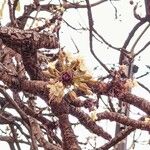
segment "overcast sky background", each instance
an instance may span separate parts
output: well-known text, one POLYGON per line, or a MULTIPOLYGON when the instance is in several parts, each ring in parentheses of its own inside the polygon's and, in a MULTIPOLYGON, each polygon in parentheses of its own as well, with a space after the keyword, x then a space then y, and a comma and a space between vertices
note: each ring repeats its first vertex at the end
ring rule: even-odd
MULTIPOLYGON (((92 10, 94 21, 94 26, 97 31, 110 43, 114 46, 118 47, 122 46, 129 33, 133 27, 137 22, 133 15, 133 9, 134 5, 130 5, 128 0, 120 0, 120 2, 112 2, 117 9, 117 14, 118 18, 115 20, 115 10, 110 2, 104 3, 98 6, 92 8, 92 10)), ((65 49, 74 53, 77 51, 74 45, 71 40, 72 37, 80 51, 80 53, 85 59, 86 64, 92 74, 93 67, 99 66, 97 70, 93 72, 93 76, 100 76, 106 73, 102 67, 98 64, 91 54, 89 48, 89 40, 88 31, 79 31, 77 32, 68 27, 64 22, 62 26, 60 37, 61 47, 65 46, 65 49)), ((94 40, 94 50, 97 55, 102 62, 108 65, 109 68, 111 68, 113 64, 118 65, 119 57, 119 52, 113 50, 103 43, 94 40)), ((73 26, 78 28, 80 23, 84 27, 88 27, 87 13, 87 9, 82 9, 78 10, 70 9, 65 12, 64 17, 65 21, 66 21, 73 26)), ((135 76, 136 77, 150 70, 144 65, 150 65, 150 52, 149 47, 134 61, 140 68, 138 72, 135 76)), ((150 137, 146 131, 143 131, 140 137, 141 144, 136 144, 135 150, 150 150, 150 145, 145 144, 150 137)), ((137 45, 135 51, 140 50, 149 40, 150 34, 150 30, 149 28, 137 45)), ((100 125, 103 126, 106 131, 113 134, 115 130, 115 123, 107 121, 101 121, 100 125)), ((147 92, 138 86, 133 89, 133 93, 146 99, 150 100, 148 92, 147 92)), ((82 141, 85 137, 92 136, 88 131, 81 126, 74 129, 80 134, 79 141, 82 141)), ((1 20, 3 25, 9 22, 8 9, 9 8, 5 7, 3 18, 1 20)), ((144 0, 141 0, 139 6, 138 11, 141 16, 144 16, 145 14, 144 0)), ((148 76, 139 80, 139 81, 144 84, 150 89, 150 76, 148 76)), ((138 110, 132 106, 131 111, 131 118, 141 118, 137 114, 138 110)), ((137 36, 146 25, 144 25, 138 30, 134 39, 131 43, 127 50, 131 49, 133 43, 137 36)), ((30 4, 30 0, 21 0, 21 12, 18 13, 18 16, 23 10, 23 5, 30 4)), ((5 150, 9 150, 8 145, 3 142, 0 142, 0 148, 3 148, 5 150)), ((103 142, 107 142, 103 139, 98 137, 96 144, 100 146, 103 142)), ((99 112, 106 110, 101 102, 100 109, 96 111, 99 112)), ((128 145, 130 146, 132 139, 133 133, 129 137, 128 145)), ((71 118, 71 122, 76 122, 76 118, 71 118)), ((43 12, 38 15, 42 15, 46 16, 47 13, 43 12)), ((136 134, 137 138, 141 132, 139 130, 136 134)), ((139 0, 134 0, 134 4, 139 1, 139 0)), ((28 147, 24 147, 24 150, 28 150, 28 147)), ((0 7, 1 5, 3 0, 0 0, 0 7)), ((92 3, 97 0, 91 0, 92 3)), ((35 15, 33 12, 33 16, 35 15)))

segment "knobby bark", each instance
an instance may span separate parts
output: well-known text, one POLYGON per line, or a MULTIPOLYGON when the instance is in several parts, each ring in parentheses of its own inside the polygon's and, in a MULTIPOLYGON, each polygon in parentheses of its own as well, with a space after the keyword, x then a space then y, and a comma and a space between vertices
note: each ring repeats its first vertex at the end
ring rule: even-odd
MULTIPOLYGON (((128 136, 132 132, 137 129, 150 131, 149 114, 150 116, 150 102, 147 100, 130 93, 130 89, 133 83, 129 78, 129 73, 127 73, 122 69, 123 65, 128 66, 130 71, 134 58, 146 48, 150 44, 148 43, 140 50, 135 54, 131 55, 131 52, 127 51, 127 47, 138 29, 144 24, 149 21, 150 11, 149 6, 149 1, 145 0, 146 8, 146 16, 143 18, 139 17, 139 21, 132 29, 123 45, 118 48, 109 43, 98 33, 94 27, 94 20, 91 8, 107 1, 105 0, 101 0, 91 4, 88 0, 86 0, 86 4, 74 3, 62 1, 62 4, 52 4, 50 3, 42 5, 39 0, 34 0, 33 4, 25 6, 22 16, 16 18, 16 8, 19 2, 20 1, 16 0, 12 3, 8 0, 9 13, 11 22, 4 26, 0 26, 0 80, 2 83, 0 86, 0 124, 9 126, 10 136, 0 136, 0 141, 6 141, 13 150, 17 149, 21 150, 21 143, 29 145, 31 149, 37 150, 41 147, 47 150, 78 150, 82 149, 82 143, 78 141, 78 136, 73 127, 73 125, 69 119, 71 115, 78 119, 79 123, 85 127, 88 131, 108 141, 100 147, 94 147, 94 149, 100 150, 107 150, 120 142, 128 136), (108 73, 108 75, 100 80, 94 79, 91 75, 87 74, 82 65, 82 61, 76 57, 72 61, 61 46, 59 34, 64 15, 68 9, 79 9, 81 8, 87 8, 89 25, 89 40, 91 53, 99 63, 108 73), (97 57, 93 50, 94 45, 92 40, 95 38, 95 34, 108 46, 120 52, 120 68, 117 70, 113 69, 109 70, 107 66, 97 57), (124 103, 132 105, 143 111, 146 115, 138 120, 132 119, 128 116, 123 115, 116 111, 113 105, 113 98, 117 98, 120 103, 124 104, 124 103), (102 119, 114 121, 128 127, 121 131, 114 137, 113 137, 98 124, 102 119), (29 29, 24 29, 29 18, 33 19, 32 26, 35 21, 42 18, 29 16, 35 11, 37 12, 46 11, 52 15, 51 19, 45 21, 44 25, 35 27, 29 27, 29 29), (89 112, 99 108, 99 103, 101 96, 109 97, 109 103, 111 106, 108 112, 103 112, 95 114, 95 116, 91 116, 83 110, 87 109, 89 112), (17 115, 9 113, 6 109, 14 109, 17 115), (38 100, 44 101, 44 105, 37 106, 38 100), (96 100, 89 97, 93 94, 97 96, 96 100), (61 132, 61 135, 57 134, 59 128, 61 132), (17 133, 22 133, 20 138, 17 133), (49 28, 53 31, 45 31, 49 28)), ((87 140, 86 144, 91 143, 87 140)))

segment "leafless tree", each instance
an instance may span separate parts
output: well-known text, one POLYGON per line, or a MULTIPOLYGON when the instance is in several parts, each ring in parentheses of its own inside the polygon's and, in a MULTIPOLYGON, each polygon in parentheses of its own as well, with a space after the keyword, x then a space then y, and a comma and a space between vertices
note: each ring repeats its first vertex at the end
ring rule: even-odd
MULTIPOLYGON (((149 47, 150 41, 144 44, 143 48, 135 52, 135 47, 149 27, 150 15, 150 0, 145 0, 145 16, 141 17, 137 11, 138 5, 131 0, 128 5, 133 5, 133 16, 137 19, 137 23, 132 29, 121 47, 116 47, 111 44, 95 29, 92 8, 101 6, 105 3, 111 3, 114 8, 116 19, 118 11, 114 4, 122 1, 110 0, 101 0, 94 2, 87 0, 79 2, 62 0, 54 3, 51 1, 45 4, 40 0, 33 0, 33 3, 24 6, 24 13, 16 18, 16 12, 22 3, 18 0, 3 0, 0 11, 2 18, 4 13, 9 13, 10 21, 5 25, 1 25, 0 30, 0 113, 0 129, 1 127, 0 141, 7 142, 11 150, 22 150, 27 144, 30 150, 36 150, 40 149, 51 150, 78 150, 82 149, 105 150, 112 148, 119 150, 126 150, 126 142, 123 141, 129 136, 129 134, 137 129, 150 131, 150 101, 141 97, 139 97, 131 93, 131 89, 137 84, 145 90, 150 93, 149 87, 138 81, 138 79, 149 76, 149 64, 147 64, 147 72, 137 77, 137 83, 133 79, 133 74, 138 71, 138 67, 134 63, 134 59, 149 47), (96 79, 86 70, 82 59, 78 58, 75 54, 70 55, 61 44, 60 39, 60 32, 63 24, 76 31, 84 31, 89 33, 89 48, 92 56, 107 73, 107 75, 100 78, 96 79), (93 38, 111 48, 110 55, 115 49, 120 55, 118 60, 119 67, 110 69, 107 65, 100 60, 93 49, 94 45, 93 38), (87 15, 88 27, 76 28, 66 21, 64 16, 70 9, 77 10, 83 9, 87 11, 87 15), (117 123, 115 136, 105 131, 99 123, 103 120, 115 121, 117 123), (76 132, 75 128, 81 125, 93 134, 92 140, 95 141, 95 145, 90 143, 90 137, 80 142, 79 138, 83 131, 76 132), (129 114, 131 105, 144 112, 139 119, 132 119, 129 114), (148 24, 135 41, 130 51, 128 49, 129 44, 139 28, 148 23, 148 24), (103 99, 103 95, 106 99, 106 105, 107 111, 96 113, 99 108, 99 104, 103 99), (47 19, 46 15, 42 16, 37 15, 42 11, 49 13, 51 17, 47 19), (105 144, 96 140, 97 136, 106 140, 105 144), (74 124, 69 118, 73 116, 78 120, 74 124), (113 100, 118 99, 118 106, 117 110, 113 100), (30 25, 28 26, 29 19, 32 20, 30 25), (3 8, 8 7, 8 12, 3 8), (97 146, 97 142, 102 146, 97 146), (33 12, 36 15, 33 17, 33 12), (39 23, 41 20, 42 24, 39 23)), ((71 39, 78 53, 80 48, 72 37, 71 39)), ((132 148, 136 142, 134 138, 132 148)), ((62 37, 65 38, 65 33, 62 37)))

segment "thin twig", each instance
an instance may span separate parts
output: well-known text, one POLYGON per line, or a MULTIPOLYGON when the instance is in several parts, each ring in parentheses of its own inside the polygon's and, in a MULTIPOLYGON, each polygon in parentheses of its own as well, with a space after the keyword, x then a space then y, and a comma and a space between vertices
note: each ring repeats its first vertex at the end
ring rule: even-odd
POLYGON ((90 5, 89 0, 86 0, 87 6, 88 15, 89 25, 89 35, 90 49, 91 53, 94 57, 106 71, 110 74, 111 72, 106 66, 103 62, 101 62, 94 52, 93 49, 93 38, 92 34, 93 28, 93 22, 92 13, 90 5))
POLYGON ((143 84, 138 81, 138 84, 148 92, 150 93, 150 89, 148 88, 143 84))
POLYGON ((125 50, 128 45, 130 41, 131 40, 135 33, 139 28, 141 26, 148 20, 146 18, 142 20, 135 25, 129 34, 129 35, 124 44, 123 47, 124 49, 125 47, 125 50))
POLYGON ((142 52, 150 45, 150 40, 149 42, 145 44, 143 48, 136 53, 134 54, 133 58, 134 58, 142 52))
POLYGON ((144 29, 138 37, 134 43, 132 47, 130 52, 133 53, 134 53, 134 51, 135 47, 141 38, 150 26, 150 22, 144 29))
POLYGON ((30 29, 31 29, 37 18, 39 11, 40 13, 41 6, 39 6, 41 5, 37 6, 37 11, 33 20, 29 28, 30 29))
POLYGON ((139 79, 146 76, 150 74, 150 72, 147 72, 135 78, 138 79, 139 79))
POLYGON ((110 47, 118 51, 120 51, 121 47, 116 47, 107 42, 96 30, 94 27, 92 30, 100 39, 102 39, 103 42, 110 47))

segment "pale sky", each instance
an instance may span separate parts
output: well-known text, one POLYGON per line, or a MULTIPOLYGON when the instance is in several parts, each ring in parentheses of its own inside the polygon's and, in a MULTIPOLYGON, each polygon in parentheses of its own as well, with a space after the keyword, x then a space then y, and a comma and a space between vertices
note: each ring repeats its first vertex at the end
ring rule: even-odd
MULTIPOLYGON (((121 0, 121 2, 112 2, 117 8, 118 19, 115 19, 115 10, 109 2, 101 4, 100 6, 95 7, 92 9, 94 21, 94 26, 101 35, 110 43, 114 46, 118 47, 122 46, 129 33, 134 25, 136 24, 137 20, 133 18, 133 13, 132 13, 134 5, 130 5, 128 0, 121 0)), ((76 49, 71 40, 70 37, 75 41, 79 49, 81 54, 85 59, 86 63, 90 70, 99 65, 95 59, 94 59, 90 53, 88 39, 89 41, 88 31, 79 31, 79 33, 71 29, 64 24, 63 23, 60 37, 61 47, 65 46, 66 49, 75 53, 76 49)), ((106 45, 101 43, 94 40, 94 50, 97 55, 103 63, 107 64, 111 67, 113 63, 117 65, 119 53, 116 50, 112 50, 110 47, 108 50, 106 45)), ((67 10, 64 16, 65 21, 66 21, 75 27, 79 27, 79 23, 80 24, 85 27, 89 26, 88 25, 87 17, 87 13, 86 9, 78 10, 67 10)), ((149 70, 144 65, 150 65, 150 58, 149 60, 150 54, 149 47, 140 55, 141 62, 136 59, 135 63, 139 64, 140 66, 139 72, 136 76, 140 75, 144 73, 149 70)), ((115 129, 115 122, 103 121, 100 123, 108 133, 114 133, 115 129)), ((138 86, 133 89, 133 93, 137 95, 150 100, 149 94, 144 90, 138 86)), ((138 44, 135 50, 138 50, 143 47, 145 43, 149 41, 150 29, 144 34, 142 40, 138 44)), ((80 141, 84 139, 89 136, 89 132, 82 127, 78 127, 74 130, 80 134, 80 141)), ((145 144, 136 144, 135 150, 149 150, 150 146, 146 145, 145 144)), ((138 80, 143 83, 150 88, 150 82, 150 76, 146 76, 148 77, 138 80)), ((144 141, 146 139, 150 138, 146 131, 143 131, 139 141, 144 141)), ((2 19, 2 24, 3 24, 9 21, 8 17, 8 13, 5 13, 2 19)), ((137 10, 143 16, 145 15, 144 10, 143 4, 140 2, 141 7, 137 10)), ((103 74, 103 70, 100 66, 94 74, 99 76, 103 74)), ((8 146, 4 142, 0 142, 0 146, 5 150, 9 150, 8 146)), ((103 142, 107 142, 103 139, 98 137, 97 141, 97 145, 99 145, 103 142)), ((22 0, 21 3, 24 4, 28 4, 31 2, 26 0, 22 0)), ((141 117, 133 114, 130 116, 135 119, 141 117)), ((137 109, 132 106, 132 112, 137 113, 137 109)), ((132 133, 130 137, 129 135, 129 140, 128 144, 129 146, 133 135, 132 133)), ((128 50, 130 50, 134 41, 133 39, 128 50)), ((98 112, 103 111, 103 103, 102 106, 98 112)), ((141 131, 138 131, 136 135, 138 137, 141 131)), ((76 121, 75 118, 71 118, 71 121, 76 121)), ((24 150, 28 150, 28 147, 24 147, 24 150)), ((140 1, 138 0, 134 0, 134 3, 140 1)), ((139 34, 141 30, 139 30, 136 35, 139 34)), ((91 0, 92 3, 97 0, 91 0)), ((7 8, 5 8, 5 12, 7 12, 7 8)), ((142 3, 145 0, 141 0, 142 3)), ((137 36, 135 36, 135 40, 137 36)))

